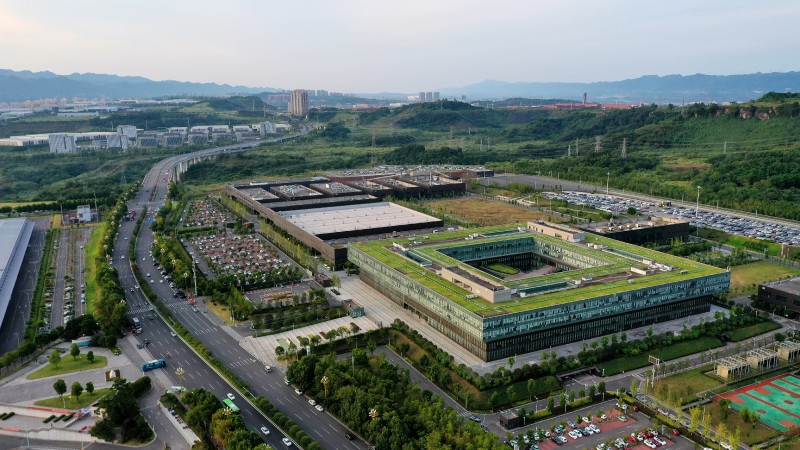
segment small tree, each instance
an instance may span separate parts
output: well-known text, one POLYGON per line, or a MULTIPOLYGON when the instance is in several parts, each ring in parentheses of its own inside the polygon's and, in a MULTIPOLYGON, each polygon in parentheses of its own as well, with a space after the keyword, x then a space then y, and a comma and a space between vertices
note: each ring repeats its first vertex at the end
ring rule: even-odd
POLYGON ((85 388, 86 392, 90 394, 90 395, 93 394, 94 390, 94 386, 92 382, 90 381, 91 382, 87 382, 85 388))
POLYGON ((282 356, 285 352, 285 350, 282 346, 278 346, 275 348, 275 352, 278 357, 282 356))
POLYGON ((90 364, 94 362, 94 355, 93 351, 88 351, 86 356, 87 360, 90 364))
POLYGON ((636 378, 632 378, 630 386, 630 391, 632 396, 636 396, 638 392, 638 388, 639 384, 637 379, 636 378))
POLYGON ((722 398, 718 403, 723 417, 723 420, 727 420, 728 417, 730 413, 730 406, 731 402, 730 400, 726 398, 722 398))
POLYGON ((509 401, 512 405, 516 399, 516 391, 513 385, 507 388, 506 393, 507 397, 509 401))
POLYGON ((59 396, 59 397, 63 397, 63 394, 67 392, 67 387, 66 382, 62 379, 56 379, 58 380, 54 383, 53 387, 55 391, 59 396))
POLYGON ((72 344, 70 348, 70 354, 73 358, 74 361, 80 353, 80 348, 76 345, 78 344, 72 344))
POLYGON ((688 428, 689 432, 693 433, 697 431, 700 425, 701 420, 703 412, 699 406, 694 406, 696 407, 691 408, 689 412, 690 412, 690 424, 688 428))
POLYGON ((71 394, 78 400, 84 389, 82 385, 77 381, 76 381, 72 383, 71 388, 71 394))
POLYGON ((551 412, 551 413, 554 412, 555 404, 555 397, 551 396, 552 397, 548 397, 547 402, 547 410, 551 412))
POLYGON ((533 397, 535 389, 536 384, 535 380, 531 378, 532 379, 528 379, 527 384, 527 391, 529 395, 529 401, 531 401, 533 397))
POLYGON ((61 359, 60 353, 59 350, 54 348, 50 353, 48 357, 48 359, 49 363, 54 366, 52 367, 58 368, 58 364, 60 363, 61 359))

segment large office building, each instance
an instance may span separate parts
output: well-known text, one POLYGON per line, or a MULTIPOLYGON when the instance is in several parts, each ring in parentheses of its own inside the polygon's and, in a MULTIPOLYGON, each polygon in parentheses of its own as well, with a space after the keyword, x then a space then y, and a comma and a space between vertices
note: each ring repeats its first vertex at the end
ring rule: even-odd
POLYGON ((16 281, 21 269, 23 260, 33 229, 33 224, 22 218, 0 220, 0 326, 5 317, 16 281))
POLYGON ((300 89, 296 89, 291 92, 290 100, 288 106, 288 111, 290 115, 297 116, 305 116, 308 112, 308 91, 300 89))
POLYGON ((730 287, 730 273, 724 270, 558 225, 538 222, 523 226, 507 226, 439 233, 408 239, 387 239, 350 245, 347 258, 358 266, 363 280, 398 304, 414 312, 431 326, 483 360, 490 361, 709 311, 709 297, 730 287))

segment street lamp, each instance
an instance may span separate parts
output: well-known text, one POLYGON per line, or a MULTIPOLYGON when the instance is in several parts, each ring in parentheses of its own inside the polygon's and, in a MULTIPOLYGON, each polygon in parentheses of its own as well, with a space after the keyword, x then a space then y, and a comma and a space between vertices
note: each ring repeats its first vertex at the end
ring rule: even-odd
MULTIPOLYGON (((178 375, 179 379, 179 385, 182 387, 183 387, 182 377, 184 373, 184 371, 181 366, 175 371, 176 375, 178 375)), ((180 392, 184 392, 183 391, 182 389, 178 391, 180 392)))
POLYGON ((609 184, 610 176, 610 172, 611 171, 607 172, 607 179, 606 194, 609 195, 609 184))
POLYGON ((697 194, 696 209, 695 216, 696 220, 698 218, 699 206, 699 199, 701 186, 699 184, 697 187, 697 194))

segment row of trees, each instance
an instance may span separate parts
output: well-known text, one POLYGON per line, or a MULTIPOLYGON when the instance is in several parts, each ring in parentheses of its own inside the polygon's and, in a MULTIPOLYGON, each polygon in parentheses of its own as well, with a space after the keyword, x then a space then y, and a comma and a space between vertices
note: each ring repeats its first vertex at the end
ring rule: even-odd
POLYGON ((454 410, 446 406, 441 398, 433 396, 430 391, 423 390, 410 379, 407 370, 398 368, 380 356, 369 357, 363 349, 353 349, 351 361, 337 361, 335 355, 330 354, 321 358, 314 354, 305 356, 288 368, 287 377, 298 387, 316 398, 351 429, 360 434, 377 448, 390 449, 437 449, 450 448, 473 449, 503 449, 503 445, 496 436, 483 430, 475 423, 467 421, 454 410))
MULTIPOLYGON (((214 448, 213 444, 208 446, 208 440, 211 439, 228 450, 264 450, 268 448, 259 435, 247 428, 239 416, 223 408, 221 403, 212 393, 201 388, 197 388, 187 392, 182 399, 183 403, 190 407, 184 416, 185 422, 197 430, 205 434, 206 442, 202 448, 214 448)), ((170 400, 164 403, 171 404, 178 404, 178 400, 169 394, 170 400)))

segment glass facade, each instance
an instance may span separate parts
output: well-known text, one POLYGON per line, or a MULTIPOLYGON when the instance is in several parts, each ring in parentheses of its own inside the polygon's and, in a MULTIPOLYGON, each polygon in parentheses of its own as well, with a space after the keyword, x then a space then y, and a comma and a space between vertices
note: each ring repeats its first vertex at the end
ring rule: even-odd
MULTIPOLYGON (((413 311, 435 328, 472 353, 485 360, 493 360, 602 335, 665 320, 669 320, 710 310, 707 300, 712 294, 728 290, 730 282, 730 273, 724 272, 650 286, 629 285, 624 291, 611 294, 593 296, 591 291, 586 291, 586 297, 554 305, 539 307, 533 305, 527 310, 510 313, 502 313, 488 308, 484 311, 474 312, 443 296, 430 287, 416 281, 399 270, 391 267, 355 247, 349 249, 349 259, 360 268, 361 279, 403 307, 413 311)), ((448 256, 463 261, 471 261, 508 255, 511 248, 538 253, 583 267, 588 264, 609 263, 602 259, 543 241, 543 245, 537 247, 535 239, 525 238, 500 242, 505 246, 498 249, 496 242, 447 248, 448 256)))

